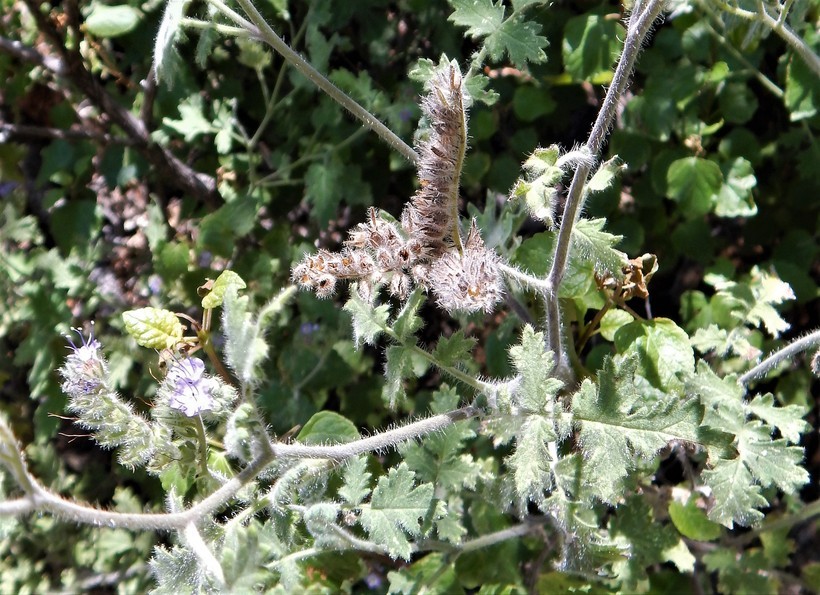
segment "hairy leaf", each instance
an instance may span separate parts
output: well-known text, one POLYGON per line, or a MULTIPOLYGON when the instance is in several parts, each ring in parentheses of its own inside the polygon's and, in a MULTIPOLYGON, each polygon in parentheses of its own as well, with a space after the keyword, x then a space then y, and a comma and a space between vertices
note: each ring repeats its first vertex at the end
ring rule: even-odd
POLYGON ((620 498, 625 477, 635 467, 637 458, 649 459, 671 441, 700 442, 699 426, 703 412, 696 401, 673 396, 648 399, 635 388, 636 359, 630 358, 617 364, 611 359, 606 360, 599 376, 597 385, 587 379, 572 399, 573 417, 580 428, 579 440, 584 456, 585 474, 592 494, 606 502, 614 504, 620 498))
POLYGON ((343 472, 344 485, 339 488, 339 496, 348 504, 352 506, 358 506, 367 497, 370 492, 370 481, 371 475, 367 470, 367 459, 363 456, 358 456, 348 461, 343 472))
POLYGON ((385 547, 391 557, 409 560, 412 551, 407 536, 416 537, 421 535, 420 520, 425 516, 431 505, 433 494, 433 485, 429 483, 414 485, 415 474, 403 462, 398 468, 390 469, 388 475, 380 477, 377 485, 373 492, 369 508, 362 508, 360 522, 367 531, 372 541, 385 547))
POLYGON ((554 442, 558 439, 552 421, 541 415, 531 415, 526 418, 517 434, 515 452, 507 459, 507 463, 513 470, 516 494, 523 510, 530 499, 540 505, 543 499, 544 492, 552 488, 553 483, 551 466, 552 460, 548 446, 548 442, 554 442))
POLYGON ((472 337, 465 337, 463 330, 459 329, 449 337, 441 337, 436 345, 433 355, 440 364, 444 366, 453 366, 462 361, 468 358, 477 341, 472 337))
POLYGON ((351 314, 353 321, 354 342, 357 348, 363 343, 372 344, 377 336, 387 329, 387 321, 389 317, 389 305, 385 304, 376 306, 366 303, 358 294, 354 285, 351 291, 349 300, 345 304, 344 309, 351 314))
POLYGON ((554 357, 552 352, 546 350, 543 332, 535 332, 531 325, 526 325, 523 330, 520 344, 510 348, 510 356, 515 367, 521 376, 521 385, 515 392, 515 398, 518 405, 526 411, 541 414, 546 413, 553 402, 557 393, 563 385, 561 381, 551 377, 550 373, 554 365, 554 357))
POLYGON ((606 273, 616 278, 623 278, 622 266, 627 263, 627 255, 613 247, 621 240, 622 236, 613 235, 603 230, 606 220, 602 218, 596 219, 580 219, 572 229, 572 247, 581 257, 592 262, 596 271, 600 273, 606 273))

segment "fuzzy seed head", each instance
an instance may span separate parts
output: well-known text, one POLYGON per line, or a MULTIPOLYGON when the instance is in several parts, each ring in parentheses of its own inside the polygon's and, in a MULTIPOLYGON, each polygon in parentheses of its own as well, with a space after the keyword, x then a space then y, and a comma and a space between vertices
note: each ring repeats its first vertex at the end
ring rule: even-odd
POLYGON ((474 221, 462 254, 454 248, 432 263, 429 275, 429 283, 437 299, 438 305, 449 312, 462 312, 471 313, 481 311, 490 313, 503 296, 504 286, 499 266, 500 260, 495 252, 485 248, 474 221))

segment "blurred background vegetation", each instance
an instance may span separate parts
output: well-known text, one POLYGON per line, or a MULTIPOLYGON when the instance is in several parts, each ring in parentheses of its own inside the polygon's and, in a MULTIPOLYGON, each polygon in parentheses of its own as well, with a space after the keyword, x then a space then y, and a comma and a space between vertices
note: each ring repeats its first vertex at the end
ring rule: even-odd
MULTIPOLYGON (((94 320, 119 388, 147 408, 156 386, 149 373, 153 355, 124 337, 120 312, 149 304, 198 316, 196 288, 228 266, 248 281, 248 295, 260 305, 288 282, 291 264, 316 246, 336 249, 371 205, 397 215, 416 187, 413 167, 261 44, 192 25, 156 85, 151 52, 165 5, 158 0, 140 2, 0 0, 0 406, 24 444, 33 472, 59 493, 120 510, 163 509, 158 480, 119 467, 63 415, 65 401, 54 372, 67 353, 63 333, 94 320)), ((650 286, 652 315, 672 318, 689 331, 727 321, 730 305, 714 300, 708 272, 744 280, 756 265, 790 283, 796 297, 781 310, 791 325, 783 340, 820 326, 818 300, 820 205, 819 78, 767 28, 720 12, 709 0, 669 3, 675 16, 659 25, 640 59, 606 152, 626 164, 617 182, 588 203, 587 216, 607 217, 607 230, 624 236, 619 248, 633 257, 652 252, 661 265, 650 286), (696 170, 670 175, 670 164, 683 157, 700 157, 696 170)), ((470 147, 463 178, 464 211, 479 218, 487 243, 538 273, 541 226, 504 202, 526 156, 537 146, 558 143, 567 148, 585 141, 619 50, 625 6, 612 0, 556 1, 531 12, 549 43, 546 61, 525 72, 500 61, 487 67, 493 104, 477 102, 470 113, 470 147)), ((412 0, 265 0, 257 6, 289 44, 409 143, 418 123, 421 86, 407 75, 419 59, 446 55, 466 63, 475 47, 447 17, 453 11, 444 1, 412 0)), ((353 349, 348 316, 339 304, 302 293, 273 329, 260 403, 274 432, 284 433, 322 409, 337 410, 363 428, 386 427, 400 415, 427 412, 431 389, 441 384, 434 370, 419 379, 403 412, 388 412, 382 403, 382 355, 378 349, 353 349)), ((142 590, 151 585, 144 566, 158 535, 82 527, 70 531, 50 517, 34 517, 16 522, 0 521, 0 592, 34 592, 53 588, 142 590)), ((520 318, 505 310, 489 319, 464 319, 465 333, 479 339, 475 367, 491 377, 510 373, 506 350, 519 334, 520 318)), ((804 365, 769 382, 780 401, 812 407, 808 421, 818 429, 817 384, 804 365)), ((817 51, 820 2, 795 2, 789 23, 817 51)), ((813 528, 797 536, 796 551, 783 565, 794 572, 817 556, 818 538, 813 528)), ((807 465, 814 479, 802 492, 803 501, 816 501, 820 455, 816 431, 804 436, 807 465)), ((457 327, 444 313, 426 305, 423 337, 433 342, 457 327)), ((209 21, 209 5, 194 1, 185 13, 209 21)), ((765 352, 778 345, 754 331, 749 343, 765 352)), ((586 356, 594 365, 609 348, 591 341, 586 356)))

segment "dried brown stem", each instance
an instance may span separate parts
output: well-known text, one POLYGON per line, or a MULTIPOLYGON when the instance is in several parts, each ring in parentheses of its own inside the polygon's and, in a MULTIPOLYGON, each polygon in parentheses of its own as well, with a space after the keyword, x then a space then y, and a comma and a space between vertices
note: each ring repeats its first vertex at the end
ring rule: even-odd
POLYGON ((210 204, 218 199, 215 179, 207 174, 199 173, 181 161, 168 150, 152 141, 149 131, 142 121, 112 97, 86 67, 82 56, 75 50, 67 47, 65 40, 54 24, 42 10, 37 0, 23 0, 34 18, 38 29, 61 58, 56 62, 41 55, 35 50, 13 42, 0 44, 0 49, 11 49, 19 57, 29 59, 52 70, 55 74, 66 77, 76 89, 82 93, 134 142, 134 147, 151 163, 162 182, 210 204), (52 69, 51 65, 57 65, 57 70, 52 69), (32 52, 40 57, 35 57, 32 52))

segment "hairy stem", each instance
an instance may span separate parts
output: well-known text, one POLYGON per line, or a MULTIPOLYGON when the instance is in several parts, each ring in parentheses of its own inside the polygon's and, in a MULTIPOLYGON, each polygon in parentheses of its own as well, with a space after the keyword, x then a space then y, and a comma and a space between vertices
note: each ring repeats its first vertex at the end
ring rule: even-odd
POLYGON ((756 378, 760 377, 783 361, 789 358, 816 345, 820 345, 820 330, 816 330, 808 335, 795 340, 787 345, 771 354, 765 359, 750 370, 738 378, 738 383, 742 385, 747 385, 756 378))
POLYGON ((447 427, 458 421, 472 417, 478 414, 478 409, 472 406, 468 406, 443 414, 437 415, 365 438, 344 444, 307 446, 309 445, 274 443, 270 445, 277 458, 300 459, 327 459, 340 462, 366 452, 385 450, 391 448, 408 440, 415 439, 447 427))
POLYGON ((253 28, 246 27, 247 22, 244 18, 237 19, 232 11, 228 12, 220 8, 227 16, 242 26, 247 28, 253 36, 268 44, 299 72, 346 109, 354 116, 410 161, 415 163, 419 157, 415 150, 406 143, 367 110, 337 87, 285 43, 270 26, 255 6, 250 0, 236 0, 252 22, 253 28))
POLYGON ((786 25, 785 21, 791 2, 787 2, 781 9, 779 16, 776 18, 770 15, 762 2, 758 2, 758 11, 746 10, 732 5, 722 0, 710 0, 726 12, 738 17, 755 22, 759 22, 767 26, 777 35, 796 53, 803 59, 816 76, 820 76, 820 58, 805 41, 786 25))
MULTIPOLYGON (((558 290, 564 277, 570 251, 572 231, 583 205, 584 188, 592 167, 591 160, 582 162, 576 170, 569 190, 557 240, 552 265, 547 277, 546 302, 547 347, 556 354, 557 365, 555 375, 559 377, 571 377, 571 371, 568 357, 564 352, 561 337, 562 322, 558 296, 558 290)), ((597 158, 615 115, 620 98, 628 85, 629 77, 643 43, 652 25, 661 13, 663 2, 659 0, 648 0, 639 13, 637 4, 630 19, 623 51, 599 113, 585 146, 590 157, 597 158)))
POLYGON ((0 511, 3 516, 37 511, 50 513, 64 519, 85 524, 140 530, 154 530, 163 531, 184 529, 190 523, 197 522, 211 514, 229 502, 239 490, 251 481, 272 462, 273 458, 269 452, 265 452, 241 472, 203 500, 184 511, 172 513, 122 513, 104 510, 66 500, 43 487, 32 476, 28 477, 29 488, 25 497, 16 500, 3 502, 0 511))

